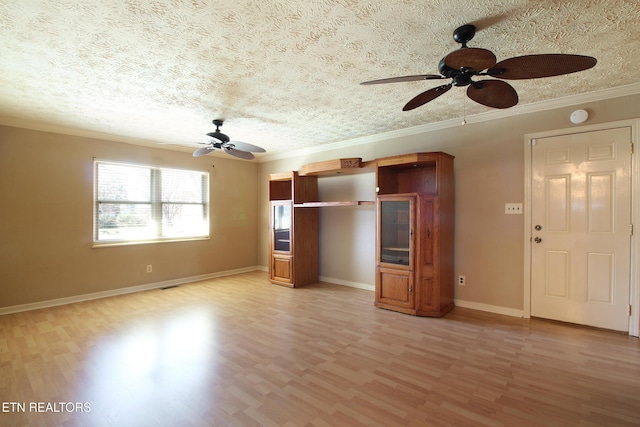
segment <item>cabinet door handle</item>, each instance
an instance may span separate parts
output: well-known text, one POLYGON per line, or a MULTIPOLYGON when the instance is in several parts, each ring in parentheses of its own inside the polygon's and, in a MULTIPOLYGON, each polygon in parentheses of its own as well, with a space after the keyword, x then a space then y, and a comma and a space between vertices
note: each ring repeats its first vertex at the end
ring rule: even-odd
POLYGON ((412 284, 409 288, 409 295, 411 296, 413 293, 413 288, 412 284))
POLYGON ((427 238, 430 238, 430 230, 431 229, 427 228, 427 238))

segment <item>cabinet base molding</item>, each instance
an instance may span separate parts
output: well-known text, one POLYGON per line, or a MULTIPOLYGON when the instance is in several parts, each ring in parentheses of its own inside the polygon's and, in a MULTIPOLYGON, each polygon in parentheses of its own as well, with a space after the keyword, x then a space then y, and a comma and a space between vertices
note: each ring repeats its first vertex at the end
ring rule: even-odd
POLYGON ((451 311, 455 306, 453 302, 441 308, 443 310, 435 311, 418 310, 407 308, 399 307, 395 305, 392 305, 380 303, 373 303, 378 308, 389 310, 415 316, 424 317, 441 317, 451 311))
POLYGON ((290 283, 285 283, 272 280, 271 279, 271 283, 275 285, 291 288, 295 288, 294 284, 290 283))

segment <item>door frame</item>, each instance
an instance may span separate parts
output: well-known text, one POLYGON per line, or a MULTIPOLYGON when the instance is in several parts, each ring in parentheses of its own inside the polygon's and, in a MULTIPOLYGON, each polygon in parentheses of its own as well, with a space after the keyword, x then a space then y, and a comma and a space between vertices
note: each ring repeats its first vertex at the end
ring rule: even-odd
POLYGON ((569 128, 528 134, 524 134, 524 177, 525 181, 524 186, 524 290, 523 317, 531 318, 531 294, 532 216, 531 212, 532 194, 532 155, 531 151, 532 141, 539 138, 557 136, 624 127, 631 127, 631 140, 634 146, 634 154, 631 159, 631 219, 635 229, 631 239, 630 288, 630 295, 631 315, 629 319, 629 335, 638 337, 640 333, 640 273, 639 269, 640 241, 638 237, 640 233, 640 152, 640 118, 627 120, 569 128))

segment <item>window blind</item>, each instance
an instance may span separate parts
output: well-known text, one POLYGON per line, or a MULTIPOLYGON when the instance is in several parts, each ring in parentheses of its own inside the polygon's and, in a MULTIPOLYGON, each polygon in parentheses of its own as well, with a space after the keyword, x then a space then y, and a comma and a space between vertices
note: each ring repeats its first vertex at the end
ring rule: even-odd
POLYGON ((194 238, 205 238, 209 236, 209 173, 200 171, 184 170, 109 162, 97 160, 94 163, 95 201, 94 243, 129 243, 194 238))

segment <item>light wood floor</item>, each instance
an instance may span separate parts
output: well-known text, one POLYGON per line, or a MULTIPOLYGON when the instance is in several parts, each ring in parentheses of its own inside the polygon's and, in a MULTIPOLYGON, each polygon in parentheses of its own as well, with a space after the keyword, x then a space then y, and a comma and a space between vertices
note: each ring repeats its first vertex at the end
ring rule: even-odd
POLYGON ((0 317, 0 426, 12 426, 370 426, 640 426, 640 340, 619 334, 538 320, 518 319, 458 308, 442 319, 419 318, 374 308, 372 292, 321 283, 296 290, 270 285, 261 271, 163 290, 157 290, 0 317), (32 412, 29 405, 60 403, 57 412, 32 412), (73 411, 75 402, 91 412, 73 411))

